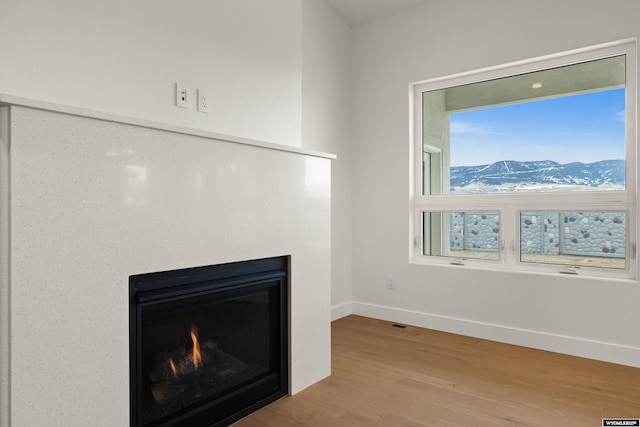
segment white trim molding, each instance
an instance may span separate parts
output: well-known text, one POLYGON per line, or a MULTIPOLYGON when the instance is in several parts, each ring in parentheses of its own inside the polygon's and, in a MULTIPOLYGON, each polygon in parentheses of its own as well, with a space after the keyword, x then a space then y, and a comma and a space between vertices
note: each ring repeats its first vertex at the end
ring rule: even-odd
POLYGON ((585 339, 511 327, 408 310, 360 302, 352 302, 353 314, 368 317, 446 332, 548 351, 640 368, 640 348, 636 347, 585 339))
POLYGON ((352 302, 350 301, 345 303, 339 304, 331 307, 331 320, 332 322, 339 319, 347 316, 353 314, 352 302))

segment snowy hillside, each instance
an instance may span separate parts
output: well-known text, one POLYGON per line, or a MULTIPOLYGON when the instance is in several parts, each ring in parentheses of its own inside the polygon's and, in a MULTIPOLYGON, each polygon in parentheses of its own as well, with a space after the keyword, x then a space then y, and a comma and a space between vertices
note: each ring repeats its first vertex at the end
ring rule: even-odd
POLYGON ((561 164, 551 161, 500 161, 488 165, 451 167, 450 180, 451 193, 474 193, 524 191, 558 191, 570 189, 575 190, 601 190, 624 189, 625 177, 625 160, 604 160, 598 162, 585 164, 577 162, 565 164, 561 164))

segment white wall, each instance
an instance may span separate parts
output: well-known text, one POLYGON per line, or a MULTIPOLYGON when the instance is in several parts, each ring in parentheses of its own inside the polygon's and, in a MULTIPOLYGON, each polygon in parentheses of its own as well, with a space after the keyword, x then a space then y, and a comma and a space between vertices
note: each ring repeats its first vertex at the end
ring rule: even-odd
POLYGON ((413 82, 636 36, 640 30, 640 2, 633 0, 606 1, 598 0, 541 0, 533 3, 508 0, 435 0, 420 7, 354 29, 354 64, 353 100, 354 106, 353 181, 353 308, 356 313, 508 342, 640 366, 640 311, 636 309, 640 296, 640 284, 593 279, 474 270, 469 268, 409 265, 409 118, 408 85, 413 82), (386 290, 386 275, 394 275, 397 280, 397 291, 386 290))
POLYGON ((73 106, 236 136, 338 154, 338 160, 332 163, 333 284, 332 305, 343 309, 351 302, 351 213, 350 100, 351 28, 322 0, 211 0, 207 1, 119 0, 104 2, 73 0, 46 2, 35 0, 1 0, 0 5, 0 93, 73 106), (174 85, 178 81, 190 89, 205 88, 211 100, 211 114, 174 107, 174 85))
POLYGON ((292 146, 301 146, 301 0, 206 0, 135 0, 86 1, 82 0, 1 0, 0 5, 0 93, 62 104, 292 146), (211 100, 211 114, 174 107, 176 81, 192 89, 206 89, 211 100))
POLYGON ((337 159, 332 162, 332 289, 331 296, 334 318, 351 313, 351 246, 351 130, 351 28, 322 0, 304 0, 302 10, 302 139, 304 148, 337 154, 337 159))

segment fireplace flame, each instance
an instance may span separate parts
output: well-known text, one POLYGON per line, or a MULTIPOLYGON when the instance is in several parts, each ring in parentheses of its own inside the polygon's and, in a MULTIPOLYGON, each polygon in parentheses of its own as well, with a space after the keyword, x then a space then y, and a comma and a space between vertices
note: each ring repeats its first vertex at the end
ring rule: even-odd
POLYGON ((193 343, 193 360, 194 368, 198 369, 202 362, 199 342, 197 336, 198 332, 198 328, 192 324, 191 332, 191 336, 193 343))
POLYGON ((169 364, 175 378, 176 376, 177 378, 177 369, 174 362, 173 357, 170 357, 169 360, 169 364))

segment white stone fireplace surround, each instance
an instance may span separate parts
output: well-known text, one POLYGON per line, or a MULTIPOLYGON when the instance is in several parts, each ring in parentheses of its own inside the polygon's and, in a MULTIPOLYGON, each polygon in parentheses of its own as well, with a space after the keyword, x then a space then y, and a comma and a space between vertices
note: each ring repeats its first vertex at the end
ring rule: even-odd
POLYGON ((290 392, 294 394, 330 374, 330 171, 331 155, 90 112, 0 95, 0 238, 0 423, 1 427, 64 426, 124 426, 129 424, 129 354, 128 281, 129 275, 291 254, 290 327, 290 392))

